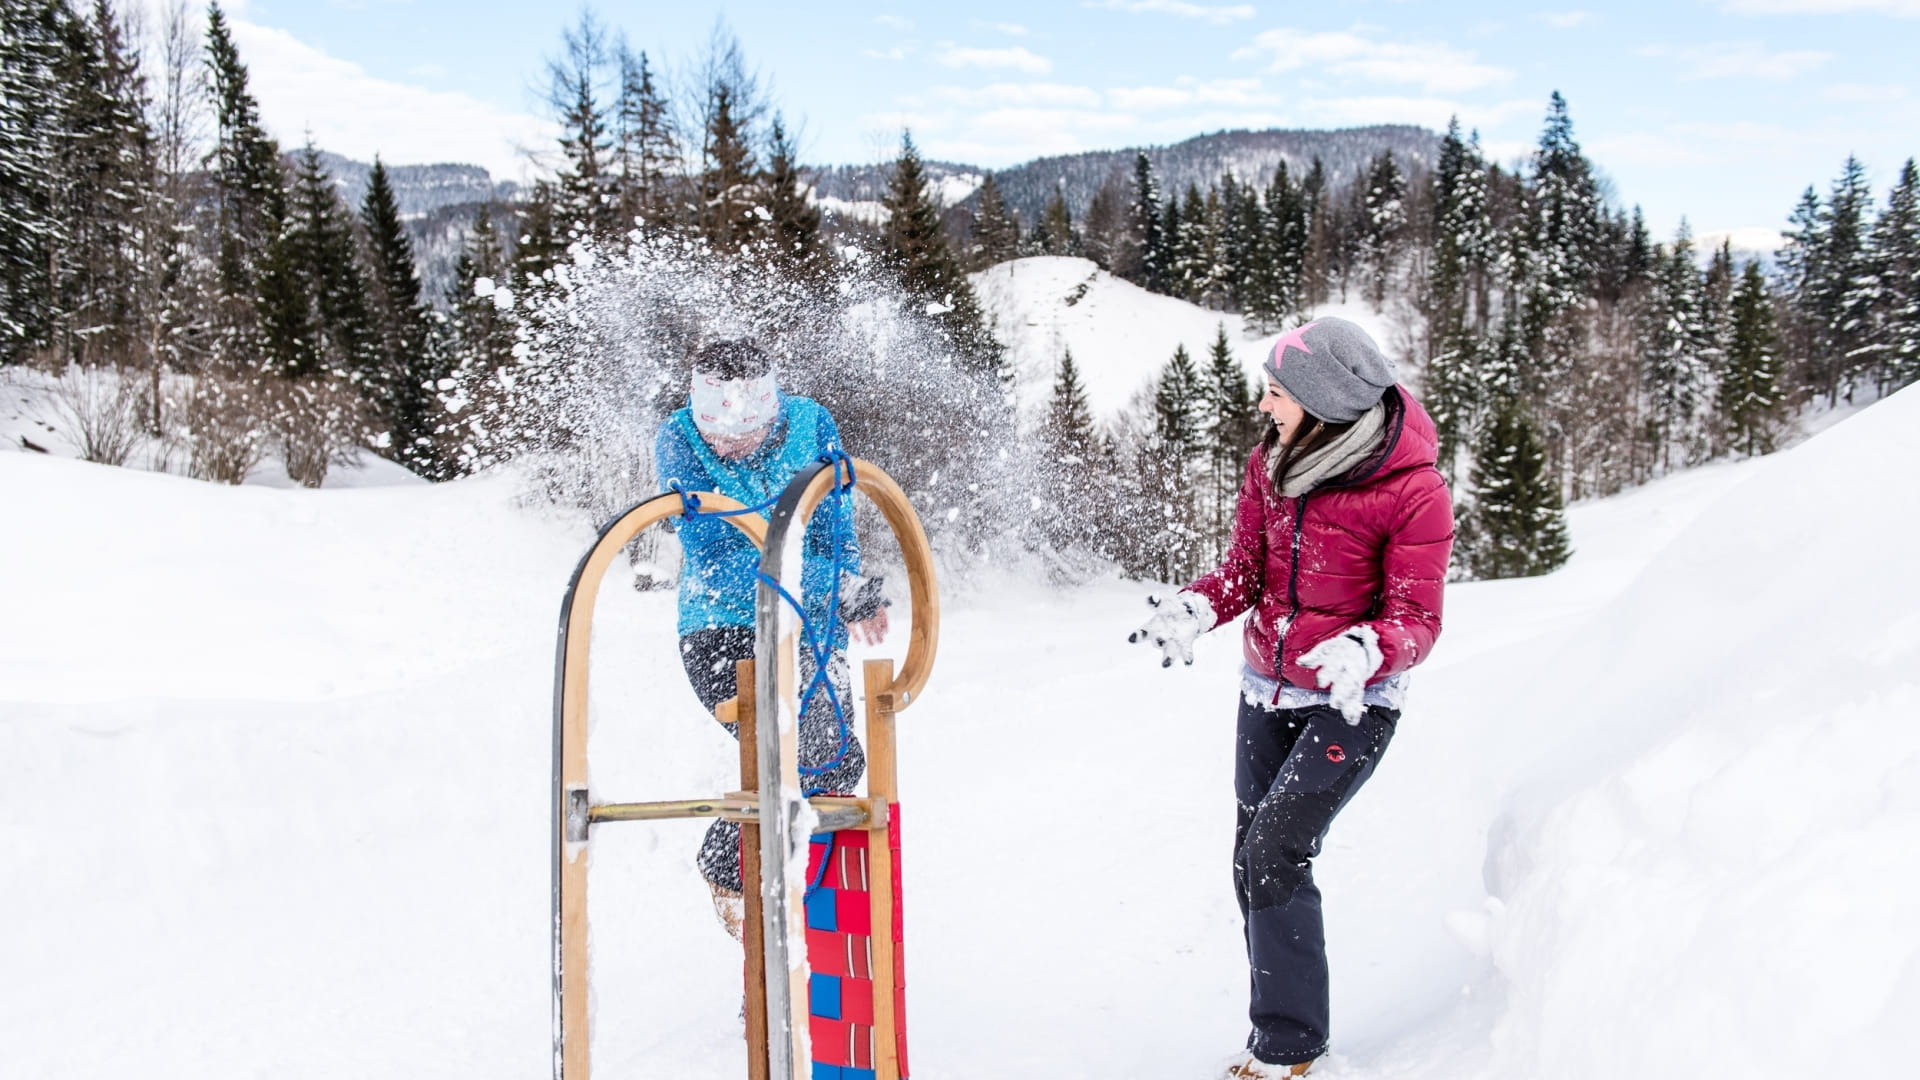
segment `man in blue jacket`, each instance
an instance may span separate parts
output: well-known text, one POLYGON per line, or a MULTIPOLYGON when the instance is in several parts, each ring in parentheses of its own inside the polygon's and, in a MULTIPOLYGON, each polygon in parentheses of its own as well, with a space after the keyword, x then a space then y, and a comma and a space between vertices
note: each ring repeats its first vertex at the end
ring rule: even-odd
MULTIPOLYGON (((836 424, 825 408, 808 398, 780 393, 771 357, 748 340, 709 343, 695 356, 689 405, 676 411, 661 427, 654 456, 662 490, 715 491, 753 507, 776 498, 802 469, 841 446, 836 424)), ((810 793, 852 793, 864 770, 864 755, 849 725, 854 717, 845 651, 850 629, 863 641, 880 642, 889 627, 880 577, 863 578, 849 499, 827 499, 812 516, 803 541, 801 605, 817 634, 826 634, 831 652, 828 673, 842 706, 843 724, 824 690, 816 694, 801 719, 798 750, 803 783, 810 793), (840 598, 839 619, 828 627, 829 601, 836 591, 840 598), (840 579, 833 580, 836 548, 840 579)), ((680 649, 689 680, 706 710, 736 695, 736 662, 753 656, 759 550, 737 530, 719 517, 681 517, 677 529, 684 556, 678 596, 680 649)), ((707 833, 697 860, 729 932, 739 938, 741 913, 740 834, 737 824, 717 820, 707 833)), ((802 687, 813 678, 813 657, 802 647, 798 674, 802 687)))

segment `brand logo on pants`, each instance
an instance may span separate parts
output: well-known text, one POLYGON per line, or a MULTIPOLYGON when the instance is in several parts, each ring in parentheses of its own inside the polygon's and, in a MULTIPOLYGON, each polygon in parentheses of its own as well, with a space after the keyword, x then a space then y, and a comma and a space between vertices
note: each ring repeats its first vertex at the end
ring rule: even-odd
POLYGON ((1326 751, 1326 756, 1329 761, 1333 763, 1338 764, 1344 761, 1346 756, 1342 747, 1337 744, 1330 744, 1326 751))

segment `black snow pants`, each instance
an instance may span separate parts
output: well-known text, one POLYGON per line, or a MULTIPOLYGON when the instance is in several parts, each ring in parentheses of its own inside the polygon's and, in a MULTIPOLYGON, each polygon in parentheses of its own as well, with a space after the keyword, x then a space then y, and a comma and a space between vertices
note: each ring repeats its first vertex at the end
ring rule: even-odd
MULTIPOLYGON (((856 719, 845 652, 835 652, 829 662, 829 673, 848 725, 843 755, 840 725, 836 722, 832 704, 824 690, 818 691, 800 722, 799 763, 803 769, 827 768, 817 774, 800 776, 804 788, 822 793, 852 794, 865 771, 864 753, 855 734, 856 719)), ((754 630, 750 627, 715 627, 695 631, 680 638, 681 656, 690 682, 707 712, 736 694, 737 661, 754 657, 754 630)), ((742 890, 740 832, 737 822, 715 821, 706 833, 696 861, 703 876, 710 884, 733 893, 742 890)), ((802 688, 813 677, 813 658, 802 648, 798 674, 802 688)))
POLYGON ((1392 736, 1399 713, 1394 710, 1370 706, 1358 724, 1350 724, 1331 706, 1276 710, 1249 703, 1241 697, 1235 780, 1238 813, 1233 862, 1236 892, 1243 915, 1251 978, 1249 1050, 1264 1063, 1289 1064, 1309 1061, 1326 1053, 1329 1029, 1329 983, 1320 894, 1312 878, 1312 863, 1334 818, 1369 776, 1392 736))

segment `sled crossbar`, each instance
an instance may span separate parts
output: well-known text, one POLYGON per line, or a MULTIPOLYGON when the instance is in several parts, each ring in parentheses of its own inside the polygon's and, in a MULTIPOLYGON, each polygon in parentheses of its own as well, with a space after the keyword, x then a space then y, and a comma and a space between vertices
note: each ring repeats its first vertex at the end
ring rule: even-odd
MULTIPOLYGON (((716 818, 742 823, 759 824, 760 818, 758 794, 744 792, 717 799, 611 803, 590 806, 587 817, 589 824, 632 821, 648 821, 693 818, 716 818)), ((888 816, 886 800, 833 797, 815 797, 809 800, 818 818, 811 832, 818 834, 848 829, 885 828, 888 816)))

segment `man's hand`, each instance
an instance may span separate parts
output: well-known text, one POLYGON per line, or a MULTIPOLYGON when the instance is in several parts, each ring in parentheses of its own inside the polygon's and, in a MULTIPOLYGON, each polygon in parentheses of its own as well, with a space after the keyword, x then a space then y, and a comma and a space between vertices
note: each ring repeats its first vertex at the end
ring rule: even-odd
POLYGON ((849 624, 849 632, 854 641, 869 645, 878 645, 883 641, 889 629, 888 610, 884 607, 879 607, 874 615, 863 621, 849 624))

